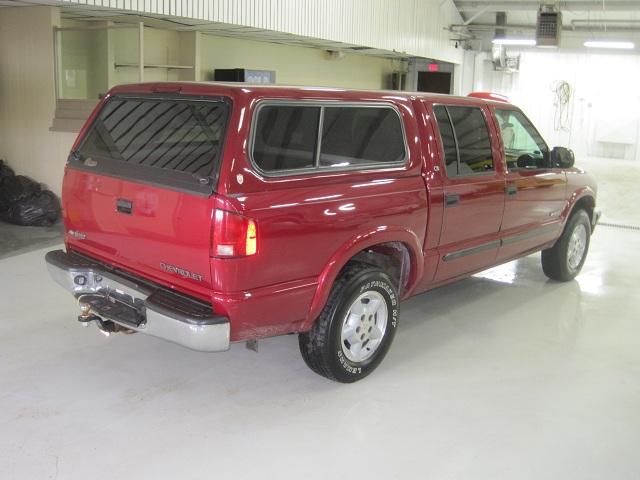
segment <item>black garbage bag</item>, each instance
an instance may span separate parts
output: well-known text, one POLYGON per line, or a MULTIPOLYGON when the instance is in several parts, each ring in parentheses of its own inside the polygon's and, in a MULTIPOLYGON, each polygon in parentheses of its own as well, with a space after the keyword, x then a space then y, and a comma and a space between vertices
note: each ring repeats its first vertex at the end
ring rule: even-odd
POLYGON ((0 213, 0 217, 5 221, 19 225, 28 226, 49 226, 55 223, 58 219, 60 215, 60 202, 53 192, 45 190, 13 203, 6 211, 0 213))
POLYGON ((0 160, 0 183, 4 177, 10 177, 15 176, 13 169, 8 166, 3 160, 0 160))
POLYGON ((15 203, 19 201, 30 197, 41 191, 40 184, 25 176, 20 175, 16 176, 9 176, 1 179, 0 188, 0 212, 6 211, 15 203))

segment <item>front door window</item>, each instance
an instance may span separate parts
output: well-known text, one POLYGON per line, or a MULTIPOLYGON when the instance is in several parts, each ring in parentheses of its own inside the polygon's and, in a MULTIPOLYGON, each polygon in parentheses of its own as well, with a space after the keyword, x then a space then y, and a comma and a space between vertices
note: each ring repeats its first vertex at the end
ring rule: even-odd
POLYGON ((501 133, 506 162, 509 170, 549 168, 549 150, 545 142, 530 121, 520 112, 516 110, 504 109, 496 109, 495 111, 501 133))

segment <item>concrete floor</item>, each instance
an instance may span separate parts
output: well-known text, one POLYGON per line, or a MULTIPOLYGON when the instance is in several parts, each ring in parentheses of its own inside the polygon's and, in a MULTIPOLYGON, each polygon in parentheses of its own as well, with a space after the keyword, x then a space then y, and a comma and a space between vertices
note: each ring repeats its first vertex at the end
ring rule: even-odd
POLYGON ((617 224, 629 225, 640 228, 640 190, 637 185, 640 180, 640 162, 607 158, 589 157, 584 159, 578 158, 575 166, 585 169, 597 179, 598 185, 598 207, 602 212, 602 221, 617 224))
POLYGON ((59 244, 63 241, 63 235, 64 231, 62 221, 49 227, 28 227, 11 224, 0 221, 0 259, 42 248, 59 244))
POLYGON ((261 341, 258 354, 235 344, 228 353, 200 354, 142 335, 103 337, 93 328, 83 328, 75 322, 76 306, 72 298, 46 278, 42 249, 0 261, 0 479, 69 479, 314 478, 581 479, 636 479, 640 477, 640 314, 638 232, 604 227, 596 231, 585 268, 577 280, 563 285, 545 280, 537 254, 404 302, 397 338, 386 360, 372 376, 354 385, 339 385, 315 375, 302 363, 294 335, 261 341))

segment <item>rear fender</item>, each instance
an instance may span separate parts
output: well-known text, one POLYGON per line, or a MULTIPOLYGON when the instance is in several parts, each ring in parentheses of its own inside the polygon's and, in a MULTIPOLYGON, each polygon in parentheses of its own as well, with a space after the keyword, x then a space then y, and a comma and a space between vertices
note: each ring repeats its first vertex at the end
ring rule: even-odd
POLYGON ((415 233, 402 227, 383 226, 354 236, 337 250, 328 262, 318 278, 318 285, 307 317, 301 327, 302 332, 310 329, 324 307, 326 303, 333 285, 340 272, 349 261, 357 254, 365 249, 382 243, 395 242, 401 242, 408 248, 410 260, 410 269, 405 291, 403 297, 408 296, 418 280, 422 277, 424 264, 421 242, 415 233))

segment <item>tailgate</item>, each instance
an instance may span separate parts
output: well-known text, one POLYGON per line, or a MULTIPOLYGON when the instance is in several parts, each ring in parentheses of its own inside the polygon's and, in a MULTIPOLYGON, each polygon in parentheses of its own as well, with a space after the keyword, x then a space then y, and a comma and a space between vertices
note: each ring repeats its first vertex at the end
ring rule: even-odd
POLYGON ((63 186, 63 204, 69 246, 171 285, 180 285, 193 291, 211 285, 209 262, 213 196, 230 105, 224 99, 176 98, 128 95, 112 97, 105 103, 79 147, 71 155, 63 186))

